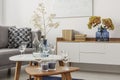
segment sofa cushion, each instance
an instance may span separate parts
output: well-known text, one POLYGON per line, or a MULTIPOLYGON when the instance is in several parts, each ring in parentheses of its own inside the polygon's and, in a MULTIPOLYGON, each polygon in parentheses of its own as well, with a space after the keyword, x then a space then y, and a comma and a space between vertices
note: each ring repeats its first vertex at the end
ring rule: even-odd
POLYGON ((6 26, 0 26, 0 48, 6 48, 8 44, 8 27, 6 26))
POLYGON ((8 36, 8 48, 18 48, 22 41, 23 42, 27 42, 27 47, 30 48, 32 47, 32 36, 31 29, 29 28, 22 28, 10 27, 8 30, 9 35, 8 36))

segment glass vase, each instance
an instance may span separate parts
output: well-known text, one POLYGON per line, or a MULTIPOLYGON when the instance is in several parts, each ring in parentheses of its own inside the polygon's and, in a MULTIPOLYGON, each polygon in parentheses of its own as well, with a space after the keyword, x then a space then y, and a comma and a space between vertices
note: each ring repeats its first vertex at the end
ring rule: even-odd
POLYGON ((39 48, 40 40, 39 42, 37 33, 35 33, 33 42, 32 43, 32 47, 34 48, 34 52, 39 52, 39 48))
POLYGON ((47 46, 47 39, 43 39, 43 42, 44 46, 47 46))
POLYGON ((102 33, 103 41, 109 41, 109 33, 106 28, 104 28, 102 33))
POLYGON ((98 31, 96 33, 96 41, 109 41, 109 33, 106 28, 101 28, 103 29, 99 28, 98 27, 98 31))
POLYGON ((49 54, 49 48, 47 44, 47 39, 43 38, 41 38, 40 45, 39 44, 40 49, 41 57, 48 57, 49 56, 48 52, 49 54))
POLYGON ((103 32, 101 28, 98 28, 98 31, 96 33, 96 41, 103 41, 103 37, 102 34, 103 32))

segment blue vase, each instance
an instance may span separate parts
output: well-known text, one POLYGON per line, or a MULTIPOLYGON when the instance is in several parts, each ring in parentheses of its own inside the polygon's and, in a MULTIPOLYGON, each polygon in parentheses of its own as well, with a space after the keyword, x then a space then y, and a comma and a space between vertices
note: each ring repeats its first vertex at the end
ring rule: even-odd
POLYGON ((109 33, 105 27, 102 31, 104 31, 102 33, 103 41, 109 41, 109 33))
POLYGON ((99 28, 98 27, 98 31, 96 33, 96 41, 109 41, 109 33, 106 28, 101 28, 103 29, 99 28))
POLYGON ((98 31, 96 33, 96 41, 103 41, 102 32, 104 32, 100 29, 102 28, 98 28, 98 31))
POLYGON ((43 39, 43 42, 44 46, 47 46, 47 39, 43 39))

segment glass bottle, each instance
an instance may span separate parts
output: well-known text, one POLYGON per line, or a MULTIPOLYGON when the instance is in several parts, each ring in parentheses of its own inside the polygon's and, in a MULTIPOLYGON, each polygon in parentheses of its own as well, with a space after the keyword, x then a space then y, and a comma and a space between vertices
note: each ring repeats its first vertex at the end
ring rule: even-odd
POLYGON ((44 52, 43 51, 43 39, 41 38, 39 46, 40 53, 44 52))
POLYGON ((34 45, 32 45, 34 49, 34 52, 39 52, 39 48, 40 40, 39 42, 37 33, 35 33, 33 42, 31 43, 34 45))

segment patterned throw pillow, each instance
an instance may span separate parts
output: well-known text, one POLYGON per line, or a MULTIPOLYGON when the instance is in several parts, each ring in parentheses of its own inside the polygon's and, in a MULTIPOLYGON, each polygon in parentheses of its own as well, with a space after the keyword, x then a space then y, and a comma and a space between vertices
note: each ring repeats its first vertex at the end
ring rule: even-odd
POLYGON ((32 47, 32 36, 31 29, 29 28, 22 28, 10 27, 8 30, 8 48, 18 48, 22 41, 23 42, 27 42, 27 47, 30 48, 32 47))

